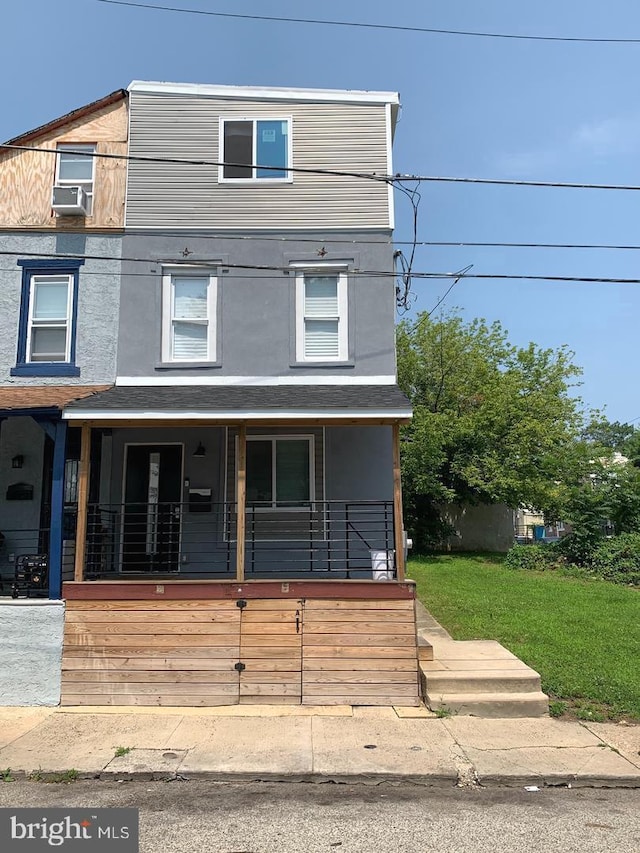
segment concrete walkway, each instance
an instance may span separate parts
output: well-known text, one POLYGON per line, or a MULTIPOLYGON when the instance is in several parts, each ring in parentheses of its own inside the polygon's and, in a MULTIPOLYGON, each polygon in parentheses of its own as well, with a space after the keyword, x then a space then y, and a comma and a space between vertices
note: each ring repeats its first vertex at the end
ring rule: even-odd
POLYGON ((274 706, 233 706, 213 709, 153 708, 0 708, 0 779, 27 775, 36 780, 52 777, 62 782, 75 777, 185 779, 379 782, 384 780, 407 781, 430 785, 492 785, 525 786, 562 785, 640 787, 640 726, 568 723, 550 719, 483 719, 459 716, 438 719, 426 709, 274 706))

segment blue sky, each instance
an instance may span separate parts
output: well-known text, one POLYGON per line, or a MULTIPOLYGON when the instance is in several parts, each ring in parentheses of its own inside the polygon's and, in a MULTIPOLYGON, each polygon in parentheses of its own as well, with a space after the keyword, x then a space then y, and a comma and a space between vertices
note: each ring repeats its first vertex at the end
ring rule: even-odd
MULTIPOLYGON (((640 106, 637 95, 640 46, 515 41, 223 19, 107 5, 91 0, 22 0, 2 6, 3 54, 1 139, 7 139, 138 79, 259 85, 398 90, 404 104, 395 143, 395 171, 410 173, 598 183, 640 184, 640 106)), ((461 309, 464 315, 502 321, 515 344, 569 345, 584 373, 581 394, 588 406, 603 408, 612 420, 640 419, 640 385, 636 379, 640 285, 500 281, 488 279, 460 281, 444 305, 461 309)), ((423 184, 419 226, 420 240, 640 244, 640 192, 423 184)), ((165 5, 250 14, 323 18, 441 28, 592 37, 640 37, 640 4, 635 0, 547 0, 526 4, 505 0, 450 0, 432 4, 423 0, 341 0, 325 0, 321 5, 285 0, 172 0, 165 5)), ((454 271, 473 263, 473 272, 640 278, 640 251, 420 247, 414 268, 423 271, 454 271)), ((414 310, 430 310, 449 284, 445 281, 416 282, 414 310)), ((399 197, 396 238, 410 238, 408 204, 399 197)))

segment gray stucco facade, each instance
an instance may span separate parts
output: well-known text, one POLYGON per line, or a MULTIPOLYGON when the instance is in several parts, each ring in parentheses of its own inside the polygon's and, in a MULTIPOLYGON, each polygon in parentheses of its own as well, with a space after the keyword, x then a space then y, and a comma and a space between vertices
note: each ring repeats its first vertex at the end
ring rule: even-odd
POLYGON ((0 272, 0 312, 3 333, 0 337, 0 381, 4 385, 18 386, 29 385, 107 384, 115 380, 120 273, 121 236, 104 234, 33 232, 0 233, 0 248, 11 250, 14 254, 3 256, 0 272), (10 371, 16 364, 21 297, 21 269, 17 264, 17 260, 35 257, 44 261, 49 255, 52 259, 64 255, 85 259, 79 274, 76 338, 76 363, 80 370, 78 377, 42 376, 10 376, 10 371))
POLYGON ((182 376, 298 377, 303 385, 304 377, 341 374, 346 377, 395 376, 393 251, 389 231, 366 235, 343 231, 340 235, 280 233, 277 237, 252 232, 231 236, 143 234, 137 231, 124 236, 117 376, 136 377, 164 377, 178 385, 182 376), (163 268, 183 264, 214 264, 218 272, 217 358, 215 365, 194 367, 161 363, 162 283, 163 268), (348 273, 349 357, 345 362, 322 365, 297 363, 295 348, 295 263, 316 267, 323 263, 344 264, 348 273), (381 276, 366 275, 360 271, 381 271, 389 274, 381 276))
POLYGON ((31 601, 22 599, 18 601, 0 601, 0 706, 25 706, 32 705, 51 706, 58 705, 60 700, 61 664, 64 615, 64 603, 60 601, 31 601))

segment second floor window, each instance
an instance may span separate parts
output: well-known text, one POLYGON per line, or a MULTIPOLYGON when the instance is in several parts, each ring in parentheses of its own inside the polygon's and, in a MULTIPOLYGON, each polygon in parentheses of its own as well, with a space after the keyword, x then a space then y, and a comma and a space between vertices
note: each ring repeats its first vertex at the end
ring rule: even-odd
POLYGON ((92 144, 66 143, 57 145, 58 152, 55 184, 63 186, 81 186, 86 193, 88 202, 86 214, 91 215, 93 206, 94 182, 94 157, 96 146, 92 144))
POLYGON ((318 269, 318 270, 298 270, 296 280, 296 361, 301 362, 323 362, 344 361, 348 360, 347 274, 344 270, 318 269))
POLYGON ((265 119, 244 118, 240 119, 220 119, 220 151, 223 164, 219 169, 219 180, 242 181, 291 181, 291 173, 286 170, 291 164, 290 137, 290 119, 265 119))
POLYGON ((26 362, 70 362, 71 325, 73 292, 73 277, 69 275, 32 275, 31 280, 31 289, 29 303, 29 315, 27 331, 26 362))
POLYGON ((79 277, 79 271, 84 262, 82 259, 27 259, 17 261, 22 268, 22 293, 18 334, 17 365, 11 369, 11 375, 57 376, 76 376, 81 373, 75 362, 76 338, 76 323, 79 277))
POLYGON ((165 272, 163 279, 163 325, 162 356, 163 362, 210 362, 216 360, 216 277, 205 271, 187 271, 165 272))

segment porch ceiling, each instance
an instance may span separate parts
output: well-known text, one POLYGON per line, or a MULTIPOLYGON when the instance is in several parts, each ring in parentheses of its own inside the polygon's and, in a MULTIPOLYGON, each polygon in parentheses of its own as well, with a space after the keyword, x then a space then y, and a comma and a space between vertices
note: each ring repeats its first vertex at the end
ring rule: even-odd
POLYGON ((0 414, 4 416, 24 412, 28 410, 49 410, 54 409, 61 410, 70 402, 86 398, 98 392, 103 392, 109 389, 110 385, 74 386, 17 386, 0 388, 0 414))
POLYGON ((396 385, 360 385, 348 386, 322 385, 216 386, 177 386, 118 386, 83 400, 75 401, 66 406, 63 416, 66 420, 92 422, 102 421, 197 422, 307 422, 316 421, 324 423, 353 422, 395 423, 409 420, 411 416, 410 402, 396 385))

